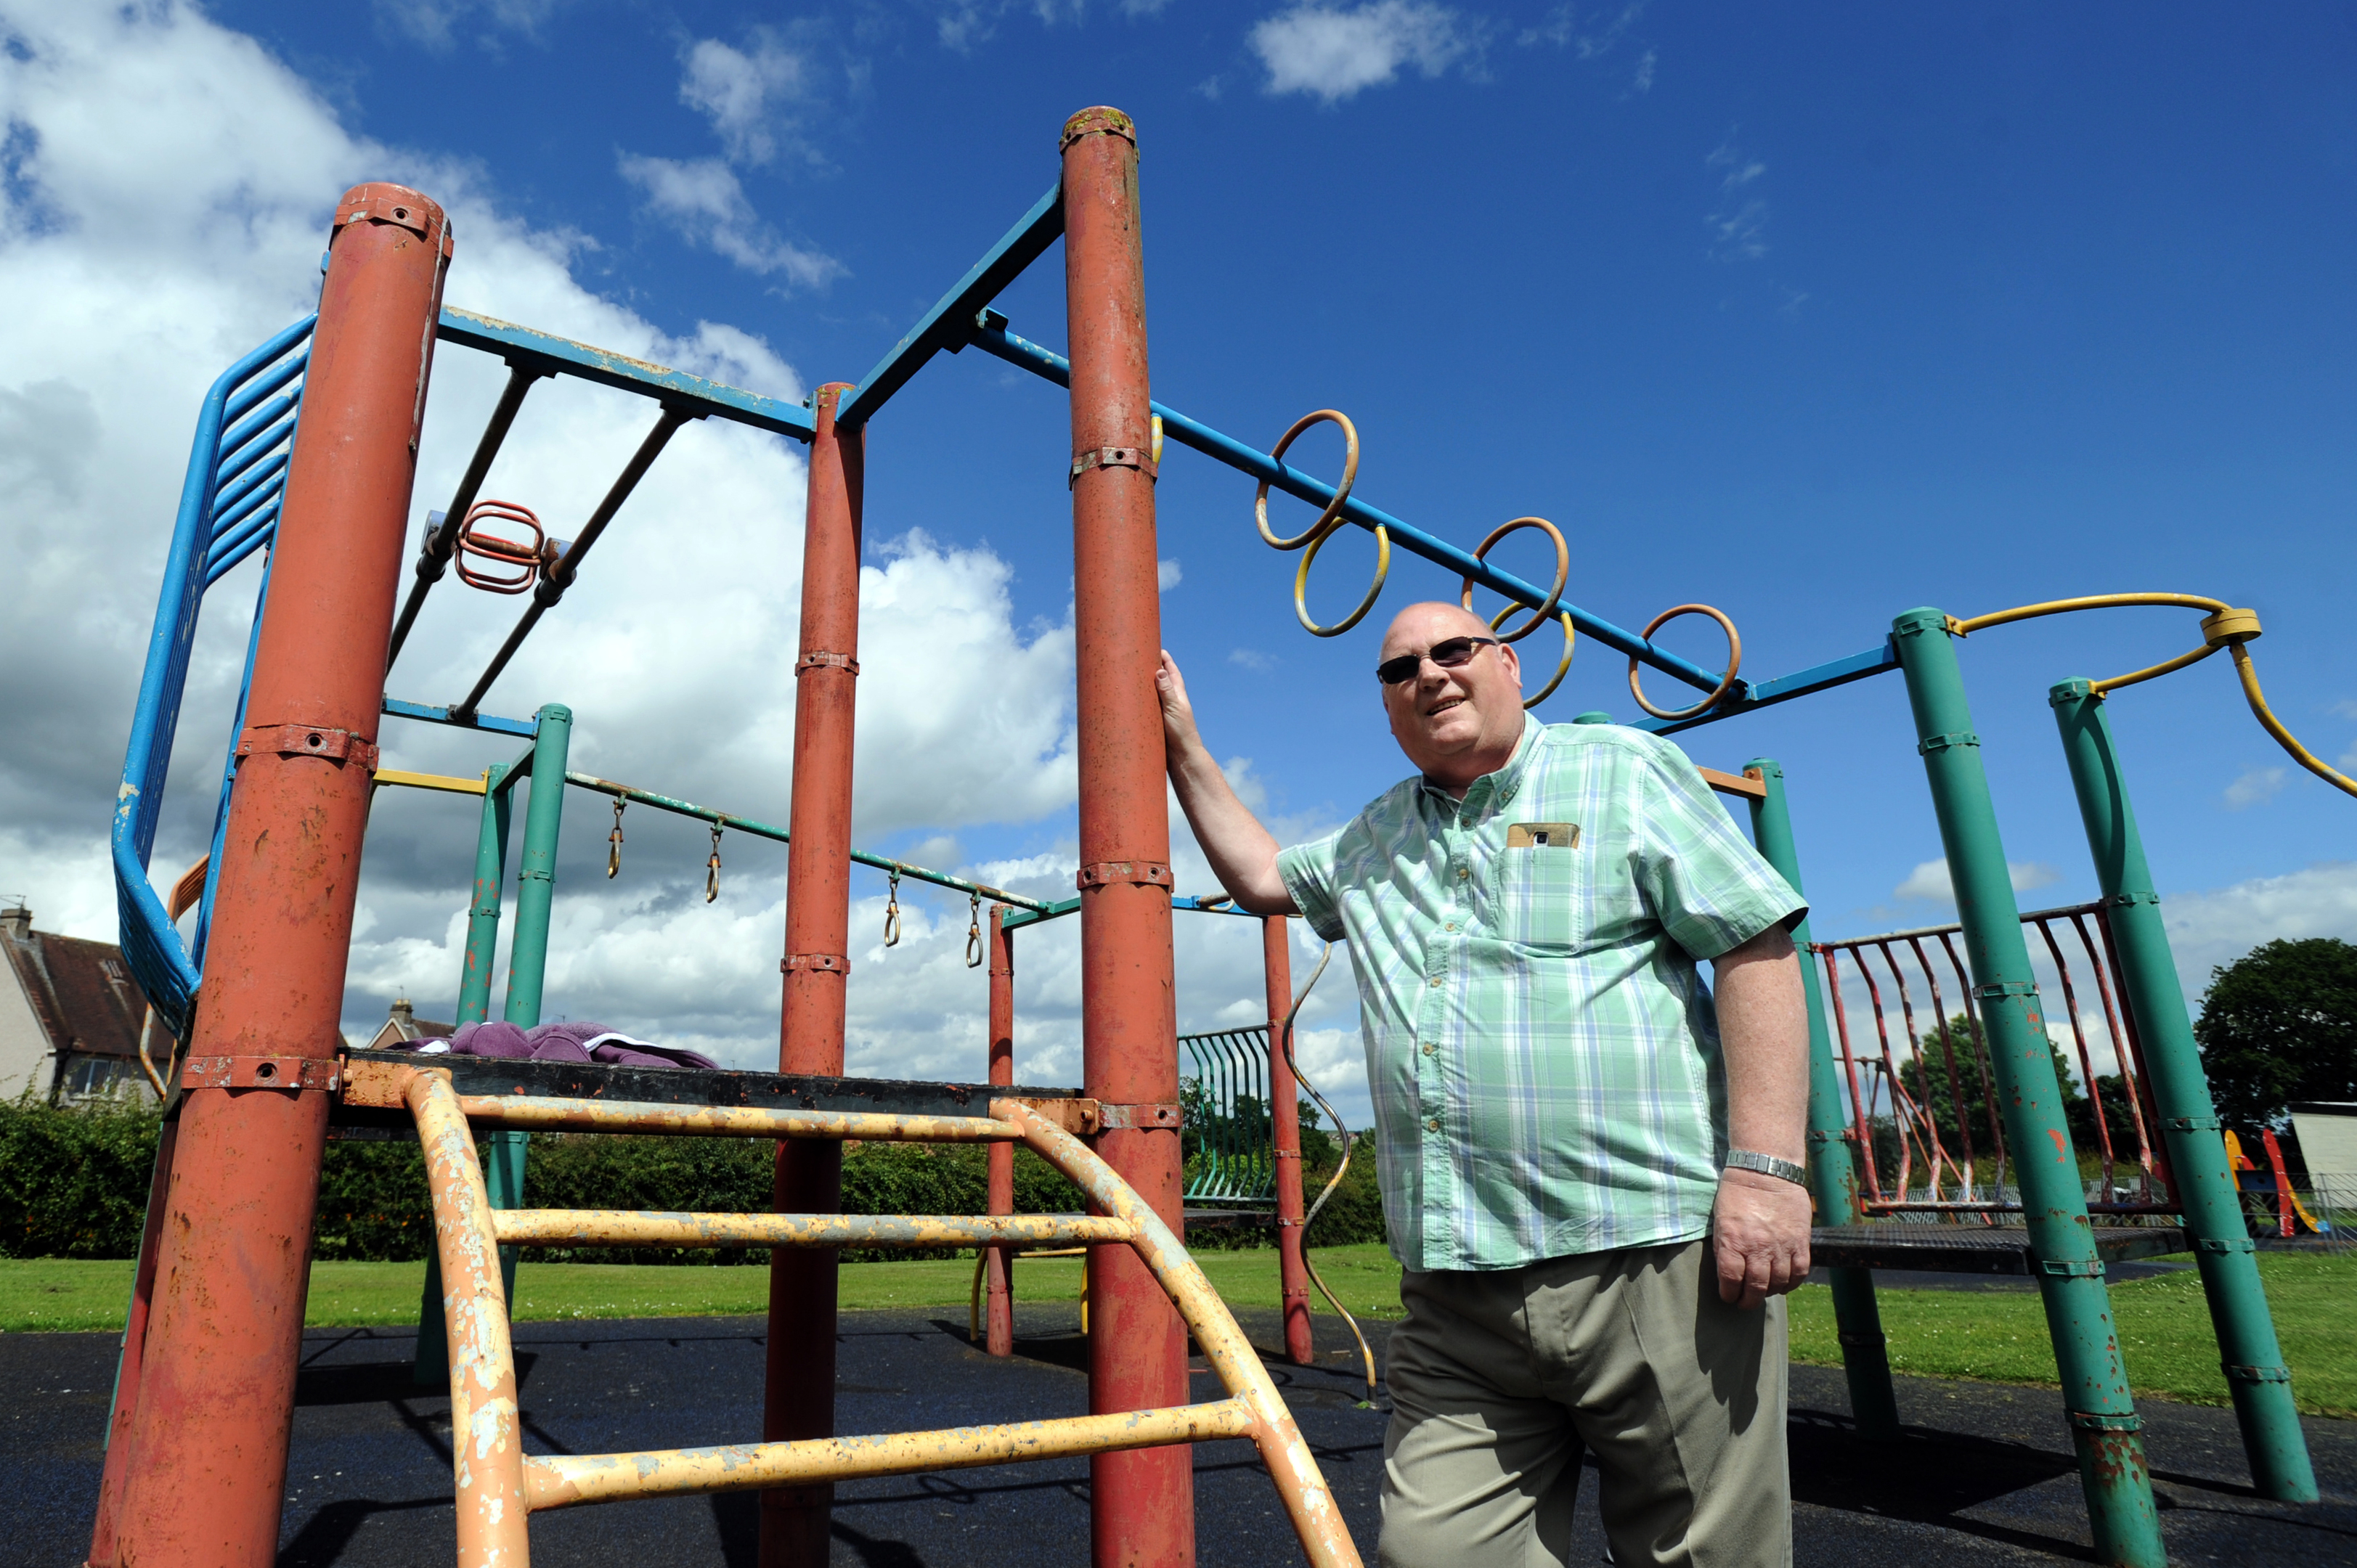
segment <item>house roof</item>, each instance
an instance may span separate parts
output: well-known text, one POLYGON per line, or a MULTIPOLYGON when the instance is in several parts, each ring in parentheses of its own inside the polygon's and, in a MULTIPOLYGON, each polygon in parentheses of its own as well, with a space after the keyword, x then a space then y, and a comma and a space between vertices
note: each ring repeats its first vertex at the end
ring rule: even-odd
POLYGON ((11 928, 0 929, 0 946, 36 1017, 47 1034, 53 1051, 135 1058, 147 1002, 116 945, 27 929, 20 935, 11 928))

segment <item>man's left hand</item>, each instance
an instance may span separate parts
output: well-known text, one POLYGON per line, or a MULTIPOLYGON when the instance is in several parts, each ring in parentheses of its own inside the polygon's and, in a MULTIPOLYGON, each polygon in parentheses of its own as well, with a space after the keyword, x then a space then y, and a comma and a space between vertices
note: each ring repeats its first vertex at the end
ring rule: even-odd
POLYGON ((1787 1293, 1806 1281, 1809 1273, 1812 1205, 1804 1187, 1780 1178, 1741 1169, 1724 1170, 1714 1207, 1713 1240, 1721 1299, 1746 1311, 1760 1306, 1769 1296, 1787 1293))

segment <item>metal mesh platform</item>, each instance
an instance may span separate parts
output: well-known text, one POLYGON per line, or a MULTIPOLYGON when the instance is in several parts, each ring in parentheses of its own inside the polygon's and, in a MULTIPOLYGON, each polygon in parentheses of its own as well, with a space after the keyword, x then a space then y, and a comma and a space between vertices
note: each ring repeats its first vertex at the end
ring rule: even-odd
MULTIPOLYGON (((1883 1270, 2028 1275, 2033 1272, 2028 1232, 2025 1227, 1899 1222, 1818 1228, 1812 1231, 1812 1263, 1825 1267, 1862 1267, 1883 1270)), ((2095 1227, 2093 1232, 2099 1256, 2108 1263, 2186 1251, 2189 1245, 2183 1229, 2174 1226, 2095 1227)))

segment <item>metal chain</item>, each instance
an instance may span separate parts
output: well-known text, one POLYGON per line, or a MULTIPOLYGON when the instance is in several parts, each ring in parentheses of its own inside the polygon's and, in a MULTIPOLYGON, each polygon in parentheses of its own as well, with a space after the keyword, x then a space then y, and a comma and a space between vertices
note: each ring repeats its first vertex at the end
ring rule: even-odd
POLYGON ((707 865, 706 904, 716 901, 718 890, 718 882, 722 861, 719 852, 723 829, 716 823, 711 829, 712 851, 707 865))
POLYGON ((888 892, 888 903, 884 923, 884 946, 888 949, 898 945, 901 935, 901 918, 897 898, 899 874, 896 871, 889 875, 889 885, 888 892))
POLYGON ((622 816, 627 802, 618 796, 613 801, 614 823, 609 838, 609 855, 607 875, 609 880, 618 876, 620 849, 625 838, 622 832, 622 816))
POLYGON ((966 956, 966 968, 981 967, 985 958, 983 935, 979 923, 979 894, 970 894, 970 928, 967 935, 966 956))

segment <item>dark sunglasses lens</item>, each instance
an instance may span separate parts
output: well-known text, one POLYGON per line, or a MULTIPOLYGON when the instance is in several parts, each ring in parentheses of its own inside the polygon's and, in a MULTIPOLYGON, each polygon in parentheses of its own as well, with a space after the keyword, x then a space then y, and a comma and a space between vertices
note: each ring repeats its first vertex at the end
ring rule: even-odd
POLYGON ((1462 667, 1471 660, 1478 646, 1481 645, 1479 640, 1469 637, 1448 639, 1434 646, 1427 655, 1435 664, 1443 669, 1453 669, 1462 667))
POLYGON ((1416 655, 1403 655, 1381 663, 1377 671, 1379 681, 1385 684, 1397 684, 1412 679, 1420 668, 1421 657, 1416 655))

